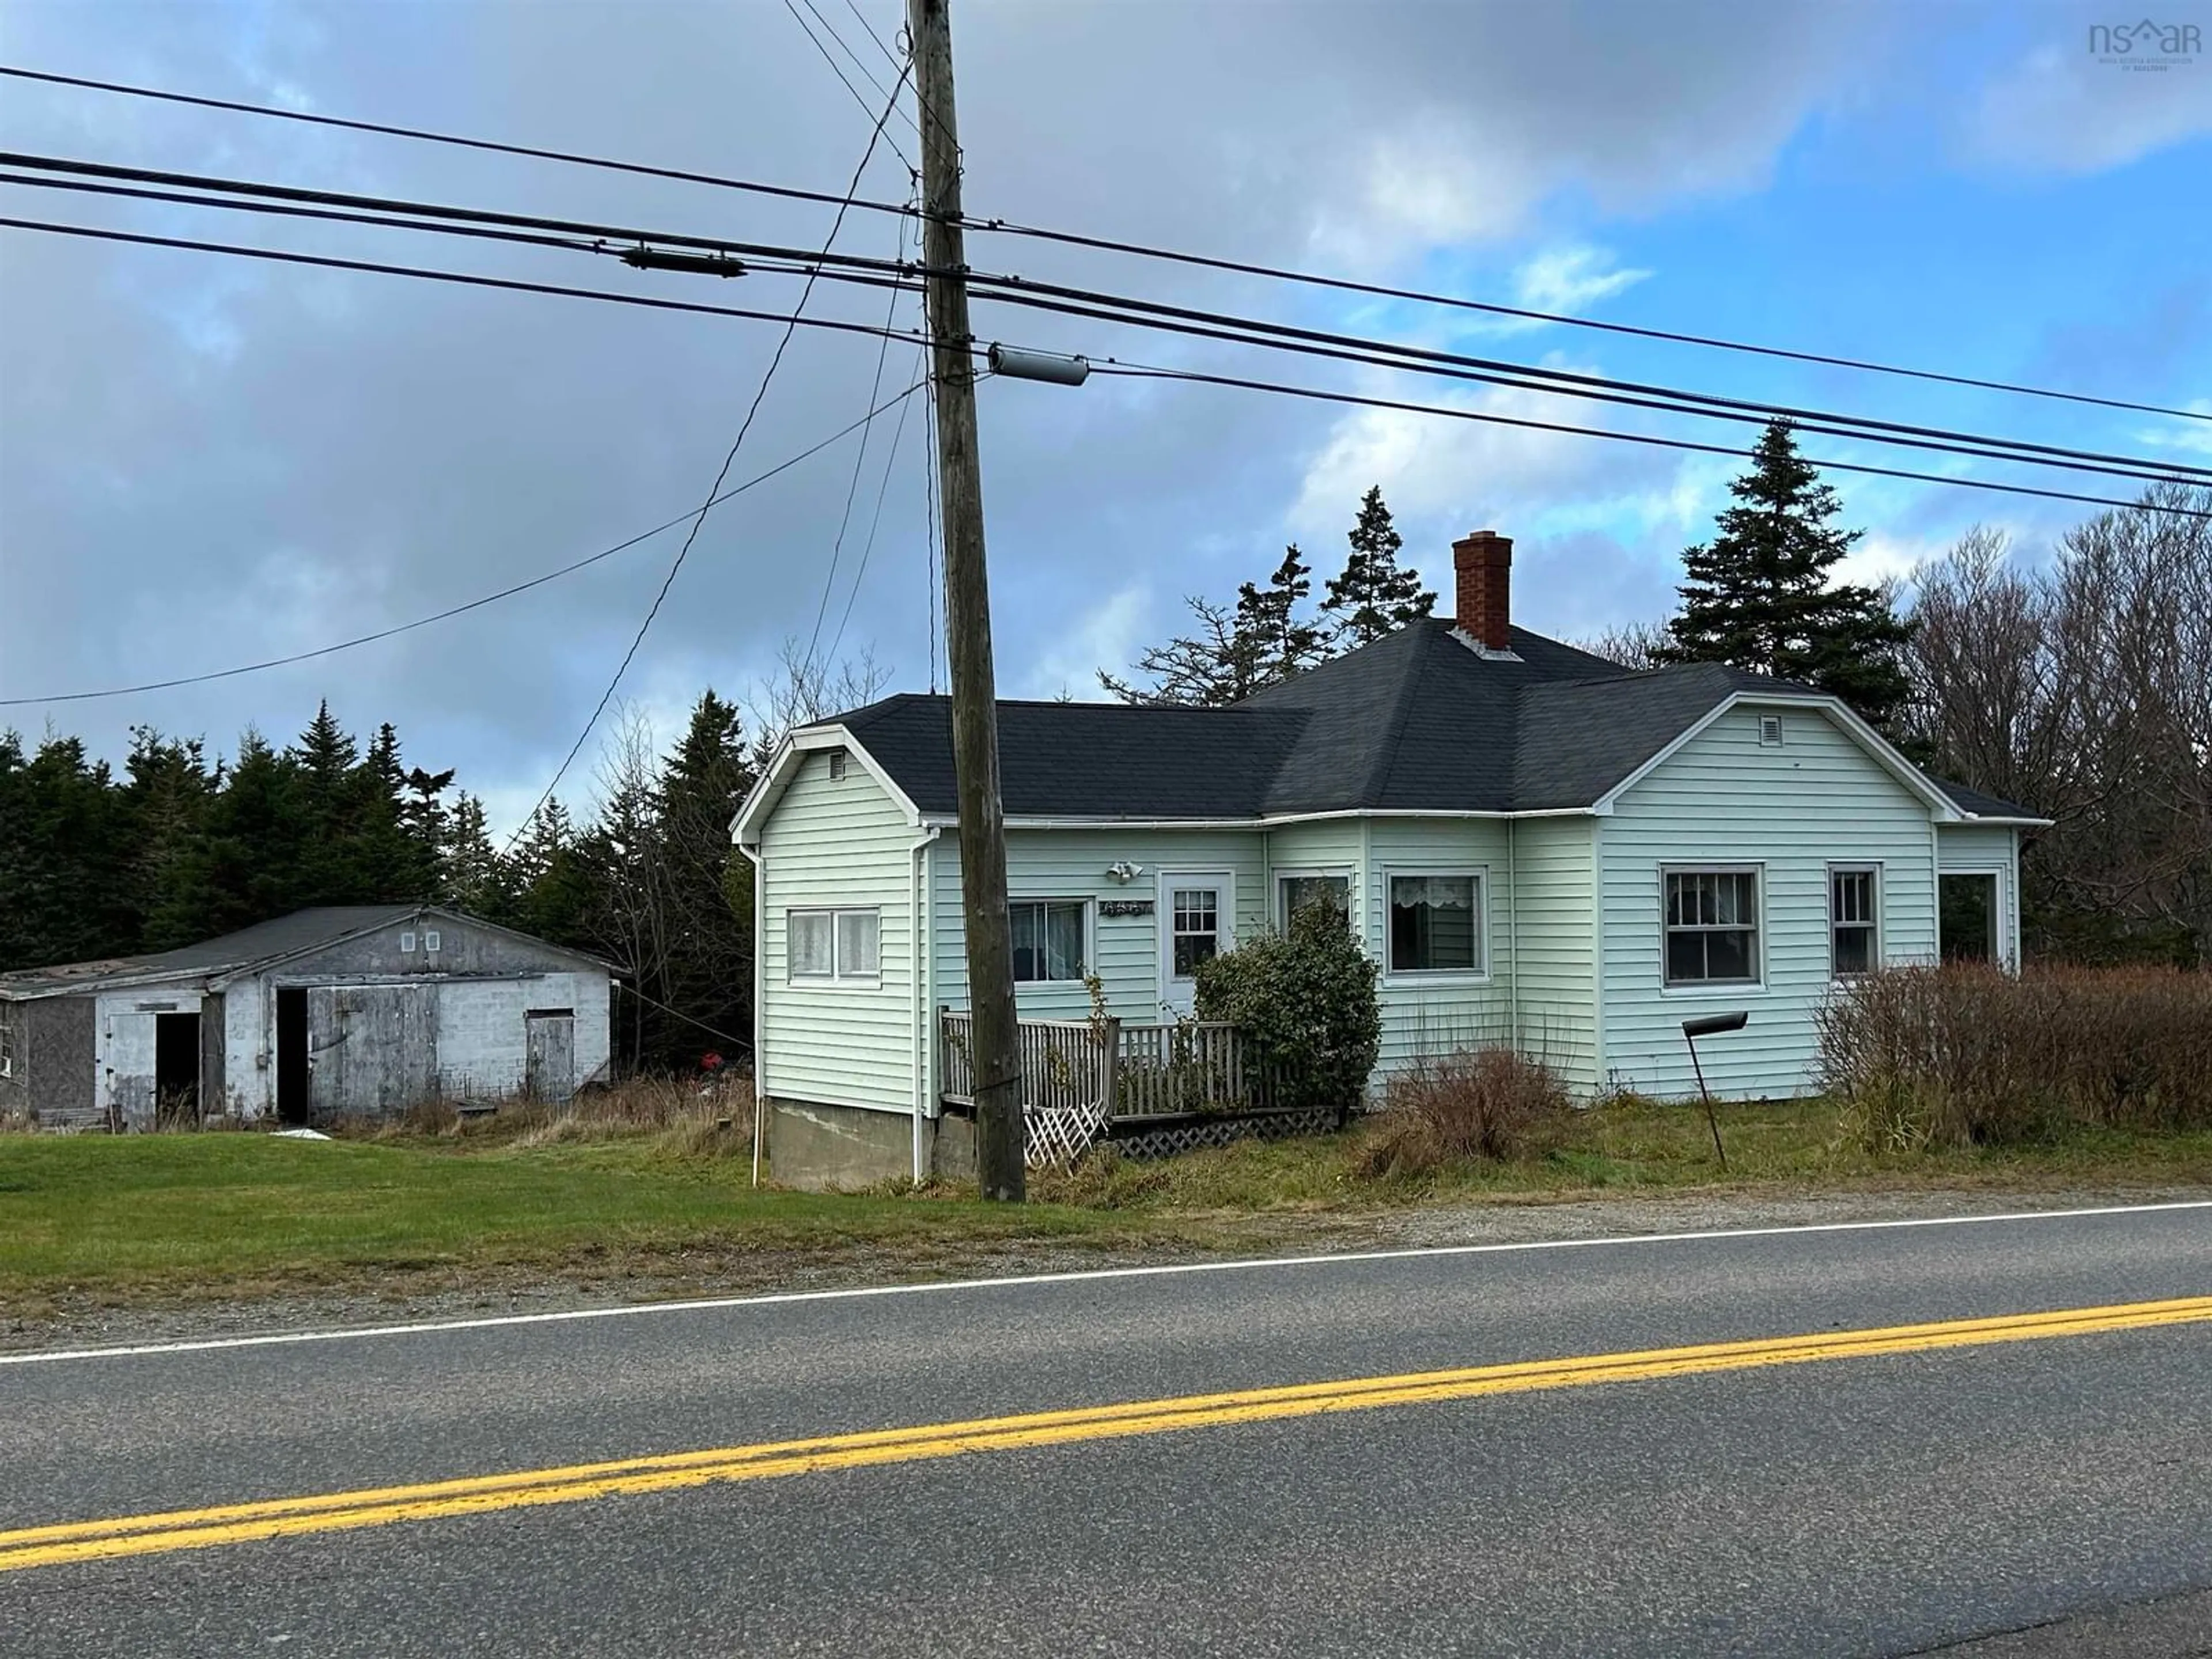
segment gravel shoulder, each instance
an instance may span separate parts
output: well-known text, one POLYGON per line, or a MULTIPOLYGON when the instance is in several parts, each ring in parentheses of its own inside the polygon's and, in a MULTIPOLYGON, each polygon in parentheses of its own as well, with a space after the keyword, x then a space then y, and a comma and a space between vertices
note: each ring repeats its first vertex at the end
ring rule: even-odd
POLYGON ((750 1249, 738 1245, 669 1252, 586 1253, 564 1263, 365 1269, 307 1285, 270 1281, 137 1302, 63 1286, 31 1308, 0 1309, 0 1353, 21 1353, 387 1324, 555 1312, 638 1303, 971 1278, 1056 1273, 1239 1257, 1562 1241, 1751 1228, 1781 1228, 2212 1200, 2203 1185, 2124 1185, 1949 1190, 1754 1193, 1685 1191, 1663 1195, 1510 1200, 1376 1209, 1190 1214, 1188 1232, 1097 1241, 1030 1239, 938 1244, 919 1255, 911 1243, 750 1249))

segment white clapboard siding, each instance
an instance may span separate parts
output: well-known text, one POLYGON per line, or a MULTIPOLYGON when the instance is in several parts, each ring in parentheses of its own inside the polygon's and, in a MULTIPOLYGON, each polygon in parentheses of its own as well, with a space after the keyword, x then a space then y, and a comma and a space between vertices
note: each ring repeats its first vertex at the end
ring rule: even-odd
POLYGON ((1715 1093, 1732 1097, 1781 1097, 1817 1088, 1815 1012, 1831 991, 1827 872, 1832 863, 1866 863, 1881 866, 1881 954, 1890 964, 1933 960, 1936 950, 1935 830, 1929 807, 1826 716, 1812 709, 1785 710, 1781 745, 1760 745, 1757 707, 1730 709, 1623 796, 1599 829, 1602 910, 1602 1062, 1611 1083, 1666 1099, 1694 1096, 1697 1088, 1680 1026, 1685 1019, 1741 1009, 1750 1015, 1747 1030, 1705 1040, 1699 1052, 1715 1093), (1662 867, 1716 864, 1762 866, 1764 984, 1669 991, 1662 985, 1662 867))
POLYGON ((849 765, 842 778, 831 779, 829 752, 807 754, 762 831, 763 874, 757 945, 763 956, 758 1086, 774 1098, 908 1112, 913 1108, 915 1083, 914 931, 910 912, 915 831, 899 807, 863 766, 849 765), (792 981, 788 973, 787 912, 816 907, 878 909, 880 918, 880 975, 872 984, 792 981))
POLYGON ((1370 875, 1360 911, 1364 939, 1382 969, 1380 986, 1382 1030, 1377 1083, 1417 1056, 1512 1041, 1513 1030, 1510 995, 1511 961, 1506 824, 1497 819, 1401 818, 1374 820, 1369 830, 1370 875), (1390 969, 1389 899, 1390 874, 1420 870, 1459 870, 1473 867, 1485 876, 1481 921, 1486 961, 1481 974, 1394 975, 1390 969))
POLYGON ((1596 859, 1595 820, 1583 816, 1522 818, 1514 826, 1513 867, 1516 881, 1520 1046, 1555 1069, 1577 1092, 1589 1093, 1599 1088, 1595 912, 1596 859))
MULTIPOLYGON (((1109 1014, 1127 1021, 1147 1024, 1162 1018, 1158 997, 1159 918, 1157 912, 1115 917, 1100 914, 1100 904, 1117 901, 1156 902, 1161 868, 1228 872, 1236 878, 1236 938, 1250 939, 1269 926, 1263 833, 1258 830, 1012 830, 1006 836, 1010 900, 1081 900, 1089 905, 1090 963, 1102 981, 1109 1014), (1142 872, 1124 884, 1107 873, 1116 862, 1139 866, 1142 872)), ((935 963, 928 995, 934 1004, 965 1009, 968 999, 957 830, 949 829, 928 851, 931 894, 928 908, 935 963)), ((1018 985, 1018 1012, 1027 1018, 1084 1019, 1091 1013, 1090 993, 1080 981, 1018 985)))

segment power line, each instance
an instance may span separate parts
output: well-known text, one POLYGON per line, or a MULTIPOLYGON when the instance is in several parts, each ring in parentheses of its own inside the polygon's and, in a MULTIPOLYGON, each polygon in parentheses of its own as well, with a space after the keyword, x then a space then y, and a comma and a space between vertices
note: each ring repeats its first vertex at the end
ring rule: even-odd
MULTIPOLYGON (((702 507, 629 647, 589 719, 537 803, 518 826, 506 849, 510 853, 531 820, 542 810, 577 757, 615 693, 660 610, 761 408, 813 290, 817 274, 810 272, 744 419, 702 507)), ((825 254, 841 230, 850 199, 855 194, 896 104, 896 88, 872 127, 866 147, 848 186, 847 204, 841 204, 823 243, 825 254)))
POLYGON ((1443 307, 1857 371, 2180 419, 2212 421, 2204 410, 2175 408, 1834 355, 1795 349, 1476 301, 1462 297, 1185 252, 993 219, 970 219, 967 227, 985 233, 1006 234, 1373 297, 1401 300, 1443 307))
MULTIPOLYGON (((1267 392, 1314 401, 1437 416, 1472 422, 1574 434, 1697 453, 1737 457, 1754 456, 1755 450, 1430 404, 1425 404, 1201 372, 1094 363, 1092 374, 1186 381, 1267 392)), ((1933 474, 1855 463, 1807 458, 1808 465, 1824 469, 2194 518, 2212 520, 2212 511, 2166 506, 2145 501, 2111 498, 1953 476, 1933 474)))
MULTIPOLYGON (((815 34, 792 0, 783 0, 787 9, 824 62, 865 113, 872 113, 872 106, 854 85, 835 58, 815 34)), ((886 137, 885 141, 911 173, 915 168, 915 164, 896 141, 886 137)), ((884 88, 863 66, 861 71, 881 94, 884 88)), ((848 46, 844 49, 857 66, 860 61, 848 46)))
MULTIPOLYGON (((1933 449, 1966 445, 1954 453, 1984 455, 1992 448, 2015 451, 2075 470, 2128 469, 2124 476, 2160 479, 2184 473, 2212 477, 2212 468, 2089 451, 1655 386, 1276 323, 1013 276, 969 272, 969 281, 1004 303, 1185 334, 1536 391, 1571 388, 1574 395, 1677 413, 1750 422, 1783 415, 1812 431, 1933 449)), ((277 199, 553 232, 608 242, 660 243, 783 261, 815 276, 872 287, 933 274, 921 267, 857 255, 834 256, 851 270, 823 270, 826 256, 804 249, 596 223, 114 166, 0 151, 0 163, 168 184, 277 199)), ((577 244, 580 251, 611 254, 614 247, 577 244)))
POLYGON ((878 49, 894 70, 902 68, 900 60, 884 42, 874 27, 853 0, 844 0, 845 4, 860 27, 862 33, 878 49))
POLYGON ((2212 477, 2212 469, 1832 412, 1750 399, 1742 399, 1377 340, 1052 284, 971 274, 968 280, 984 288, 981 299, 1105 321, 1133 322, 1115 312, 1135 312, 1150 319, 1138 325, 1163 331, 1472 380, 1723 419, 1764 421, 1780 416, 1802 428, 1913 447, 1944 448, 1960 443, 2014 451, 2042 465, 2092 464, 2080 470, 2140 469, 2159 479, 2183 471, 2212 477))
POLYGON ((918 380, 864 416, 769 469, 715 495, 703 508, 696 508, 580 559, 504 588, 410 621, 308 650, 218 670, 135 684, 33 696, 0 697, 0 708, 96 700, 173 689, 225 679, 314 659, 404 634, 504 600, 592 566, 698 517, 703 511, 761 485, 831 447, 894 405, 903 407, 924 385, 918 380))
MULTIPOLYGON (((854 462, 813 627, 802 663, 811 665, 834 589, 838 564, 863 472, 872 427, 865 428, 854 462)), ((880 340, 868 401, 872 408, 879 393, 890 339, 890 329, 896 315, 899 293, 895 288, 885 312, 884 337, 880 340)), ((897 254, 902 261, 905 244, 905 221, 897 222, 897 254)))
MULTIPOLYGON (((1714 408, 1707 402, 1686 403, 1420 362, 1407 362, 1383 353, 1401 349, 1380 342, 1378 349, 1358 349, 1146 315, 1129 315, 1105 306, 1077 305, 1046 294, 986 289, 977 297, 1049 313, 1459 380, 1752 424, 1763 423, 1762 406, 1714 408)), ((0 227, 213 253, 287 264, 403 276, 477 287, 577 298, 654 309, 790 323, 785 313, 431 269, 0 216, 0 227)), ((1932 428, 1903 428, 1945 434, 1929 438, 1893 435, 1899 423, 1873 422, 1862 430, 1855 416, 1797 422, 1801 430, 1859 441, 2157 483, 2212 477, 2212 469, 2147 458, 2112 456, 1932 428)), ((912 288, 910 278, 828 270, 805 266, 809 285, 820 277, 866 286, 912 288)), ((879 337, 884 331, 875 325, 801 317, 799 325, 879 337)))
MULTIPOLYGON (((2185 420, 2212 420, 2206 412, 1899 365, 1516 307, 1407 288, 1370 283, 968 215, 961 222, 967 228, 1358 294, 1759 356, 2185 420)), ((0 64, 0 76, 444 145, 743 191, 777 199, 837 204, 842 199, 828 192, 432 131, 0 64)), ((867 211, 911 215, 916 210, 904 204, 854 198, 848 205, 867 211)))
MULTIPOLYGON (((304 266, 393 276, 485 289, 590 300, 647 309, 783 323, 793 320, 787 313, 695 301, 684 301, 477 274, 276 250, 76 225, 0 216, 0 227, 87 239, 205 252, 304 266)), ((830 319, 801 317, 798 326, 877 337, 883 331, 878 325, 830 319)), ((912 340, 920 337, 910 331, 896 331, 897 337, 912 340)))
MULTIPOLYGON (((902 402, 879 486, 866 541, 838 628, 823 659, 824 665, 834 663, 864 581, 879 528, 891 476, 896 466, 909 406, 902 402)), ((920 348, 919 366, 925 377, 927 372, 927 345, 920 348)), ((989 377, 988 372, 978 380, 989 377)))

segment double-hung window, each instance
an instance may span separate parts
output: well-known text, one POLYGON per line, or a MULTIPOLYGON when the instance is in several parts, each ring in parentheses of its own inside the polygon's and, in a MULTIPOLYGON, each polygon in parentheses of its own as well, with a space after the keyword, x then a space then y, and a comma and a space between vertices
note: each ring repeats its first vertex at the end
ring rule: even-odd
POLYGON ((1278 872, 1277 879, 1277 926, 1286 933, 1292 918, 1303 910, 1317 906, 1326 907, 1350 925, 1350 878, 1347 872, 1319 871, 1278 872))
POLYGON ((1664 983, 1669 987, 1707 985, 1757 985, 1761 978, 1759 876, 1755 867, 1670 870, 1664 873, 1664 983))
POLYGON ((1082 901, 1016 901, 1010 905, 1015 981, 1021 983, 1081 981, 1085 975, 1087 904, 1082 901))
POLYGON ((1829 869, 1830 921, 1832 976, 1838 979, 1871 972, 1880 963, 1879 917, 1879 870, 1872 866, 1836 866, 1829 869))
POLYGON ((1483 876, 1474 870, 1393 872, 1389 878, 1389 966, 1393 974, 1440 972, 1478 973, 1485 969, 1483 928, 1483 876))
POLYGON ((879 973, 880 912, 876 908, 787 910, 788 974, 793 981, 875 981, 879 973))

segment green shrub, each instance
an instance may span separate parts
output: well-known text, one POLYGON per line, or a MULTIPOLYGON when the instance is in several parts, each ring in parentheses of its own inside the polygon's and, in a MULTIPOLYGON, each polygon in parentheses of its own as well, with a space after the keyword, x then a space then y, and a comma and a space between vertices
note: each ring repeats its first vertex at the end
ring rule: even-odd
POLYGON ((1448 1165, 1479 1160, 1506 1161, 1543 1155, 1557 1148, 1565 1133, 1573 1103, 1563 1081, 1541 1062, 1505 1047, 1486 1047, 1420 1057, 1389 1079, 1384 1108, 1362 1150, 1358 1172, 1370 1177, 1425 1174, 1448 1165))
POLYGON ((1196 1012, 1200 1020, 1231 1023, 1243 1030, 1258 1060, 1273 1073, 1275 1104, 1286 1108, 1350 1108, 1360 1101, 1379 1052, 1381 1024, 1376 964, 1362 952, 1340 913, 1316 905, 1294 915, 1286 934, 1265 936, 1200 964, 1196 977, 1196 1012))
POLYGON ((2155 969, 2038 968, 2017 976, 1985 965, 1951 964, 1869 974, 1838 989, 1819 1016, 1823 1083, 1845 1106, 1845 1128, 1878 1150, 1910 1150, 1921 1145, 2020 1145, 2078 1127, 2165 1130, 2212 1127, 2212 973, 2155 969))

